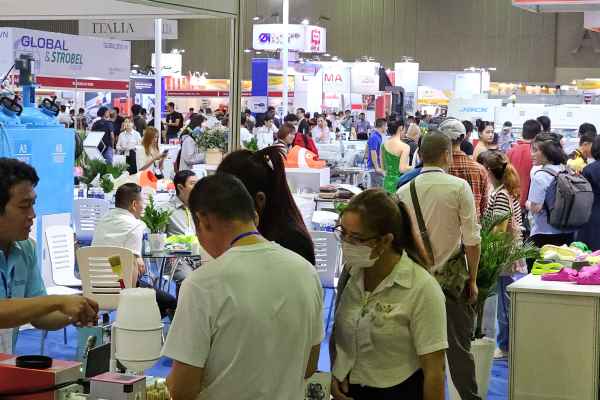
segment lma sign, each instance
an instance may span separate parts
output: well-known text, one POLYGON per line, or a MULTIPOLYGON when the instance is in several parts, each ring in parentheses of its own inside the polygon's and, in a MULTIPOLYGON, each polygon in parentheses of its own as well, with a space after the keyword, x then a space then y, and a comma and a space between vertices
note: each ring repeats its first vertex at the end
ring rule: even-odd
POLYGON ((337 66, 325 67, 323 71, 323 93, 350 93, 350 72, 348 67, 343 64, 341 66, 337 66))

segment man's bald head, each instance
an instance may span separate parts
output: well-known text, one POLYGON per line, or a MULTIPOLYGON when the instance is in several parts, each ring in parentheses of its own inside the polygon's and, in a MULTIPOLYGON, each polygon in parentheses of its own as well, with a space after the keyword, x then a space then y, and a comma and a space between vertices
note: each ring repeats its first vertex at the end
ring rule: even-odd
POLYGON ((427 134, 423 137, 419 151, 424 164, 427 165, 444 166, 447 162, 447 156, 452 150, 452 144, 448 136, 436 130, 427 134))

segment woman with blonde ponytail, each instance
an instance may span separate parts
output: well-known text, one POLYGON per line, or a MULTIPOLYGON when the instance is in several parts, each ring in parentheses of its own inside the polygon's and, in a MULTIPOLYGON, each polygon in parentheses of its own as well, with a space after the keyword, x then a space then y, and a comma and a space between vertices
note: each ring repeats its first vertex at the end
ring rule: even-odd
MULTIPOLYGON (((483 218, 486 219, 495 218, 502 215, 510 214, 510 218, 498 228, 507 232, 511 232, 516 240, 522 242, 522 217, 519 199, 520 195, 520 185, 519 176, 516 170, 509 161, 505 154, 497 150, 489 150, 480 154, 477 161, 484 166, 488 174, 489 179, 493 186, 483 218)), ((520 260, 512 265, 506 270, 500 273, 497 290, 498 298, 498 310, 497 314, 499 330, 497 337, 498 348, 495 353, 494 358, 504 358, 508 357, 510 300, 506 287, 527 274, 526 260, 520 260)))

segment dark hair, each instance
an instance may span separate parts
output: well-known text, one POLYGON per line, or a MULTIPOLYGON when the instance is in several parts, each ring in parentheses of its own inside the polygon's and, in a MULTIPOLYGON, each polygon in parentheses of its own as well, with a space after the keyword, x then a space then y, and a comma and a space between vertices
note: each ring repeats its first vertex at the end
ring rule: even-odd
POLYGON ((251 114, 251 110, 247 108, 244 110, 244 114, 251 114))
POLYGON ((115 207, 124 209, 128 209, 133 202, 138 199, 141 193, 141 187, 134 183, 126 183, 119 187, 116 192, 115 197, 115 207))
POLYGON ((294 114, 292 113, 288 113, 284 118, 284 122, 293 122, 291 123, 298 121, 298 117, 294 114))
POLYGON ((197 175, 193 171, 189 170, 182 170, 177 172, 173 178, 173 183, 175 187, 176 191, 176 195, 180 195, 180 192, 178 185, 186 186, 185 185, 188 179, 189 178, 197 175))
POLYGON ((393 120, 389 122, 389 131, 391 135, 395 135, 400 127, 405 127, 405 123, 403 119, 396 119, 398 120, 393 120))
POLYGON ((240 123, 241 125, 245 125, 247 121, 247 118, 245 114, 242 114, 240 119, 240 123))
POLYGON ((174 110, 175 106, 174 102, 168 102, 167 105, 168 107, 172 107, 174 110))
POLYGON ((213 215, 224 221, 239 221, 246 222, 253 221, 255 216, 255 211, 254 202, 244 185, 239 179, 232 175, 225 173, 220 172, 202 179, 196 184, 191 192, 189 200, 189 206, 195 221, 197 218, 197 213, 208 215, 213 215))
POLYGON ((558 165, 565 164, 568 158, 563 149, 560 142, 562 136, 552 133, 542 133, 536 136, 534 144, 544 155, 549 162, 554 165, 558 165))
POLYGON ((69 114, 74 115, 75 114, 75 110, 73 107, 71 110, 70 108, 69 114))
POLYGON ((266 205, 260 216, 258 229, 265 238, 271 240, 283 224, 292 224, 310 240, 309 235, 300 212, 291 194, 286 177, 284 162, 284 150, 279 146, 270 146, 254 153, 247 150, 234 151, 225 157, 218 167, 217 172, 233 174, 242 181, 253 198, 261 191, 266 195, 266 205))
POLYGON ((207 119, 201 114, 195 114, 191 116, 189 125, 187 126, 192 130, 202 125, 202 123, 207 119))
POLYGON ((78 113, 85 113, 85 109, 83 108, 79 108, 78 111, 78 113))
POLYGON ((208 107, 205 108, 205 112, 206 114, 210 114, 212 113, 212 109, 208 107))
POLYGON ((597 134, 596 126, 590 123, 584 123, 580 125, 578 132, 578 136, 580 136, 587 132, 593 132, 594 136, 598 135, 597 134))
POLYGON ((488 169, 498 181, 502 183, 510 195, 515 199, 519 199, 520 195, 520 179, 518 173, 505 154, 497 150, 490 150, 480 153, 476 161, 488 169))
POLYGON ((113 107, 113 108, 117 115, 118 114, 120 113, 120 108, 118 107, 113 107))
POLYGON ((505 121, 503 125, 503 127, 512 127, 513 125, 511 121, 505 121))
POLYGON ((529 119, 531 120, 524 121, 526 122, 523 124, 522 135, 525 140, 531 140, 535 139, 537 135, 541 134, 541 126, 538 120, 529 119))
POLYGON ((302 114, 306 114, 306 112, 304 108, 300 107, 295 111, 302 113, 302 114))
POLYGON ((586 143, 593 143, 597 135, 595 132, 591 131, 586 131, 580 135, 579 145, 581 146, 582 145, 586 143))
POLYGON ((141 108, 140 110, 140 114, 142 115, 146 115, 147 113, 147 109, 145 108, 141 108))
POLYGON ((368 234, 382 236, 389 234, 393 234, 392 248, 396 253, 401 254, 407 246, 411 237, 410 226, 410 221, 403 208, 398 207, 389 194, 380 189, 368 189, 353 197, 349 204, 344 210, 342 214, 350 212, 356 213, 360 215, 361 224, 368 234))
POLYGON ((290 135, 294 135, 296 131, 295 127, 293 124, 289 123, 284 123, 278 131, 277 136, 279 140, 283 140, 289 136, 290 135))
POLYGON ((470 121, 466 120, 462 122, 465 128, 466 132, 466 134, 472 133, 474 129, 474 127, 472 123, 470 121))
POLYGON ((542 128, 542 131, 545 133, 549 133, 551 130, 551 121, 549 117, 545 116, 539 116, 537 119, 537 121, 541 124, 542 128))
POLYGON ((141 113, 142 107, 138 104, 134 104, 131 108, 131 113, 135 116, 139 115, 141 113))
POLYGON ((28 164, 16 159, 0 157, 0 214, 4 214, 6 206, 10 200, 10 191, 12 187, 22 182, 30 182, 34 187, 38 185, 39 179, 35 169, 28 164))
POLYGON ((600 136, 596 136, 593 143, 592 148, 592 157, 596 160, 600 160, 600 136))
POLYGON ((448 136, 437 130, 435 130, 424 135, 419 148, 419 153, 424 163, 435 163, 439 161, 444 153, 451 150, 452 144, 448 136))
POLYGON ((384 127, 387 123, 386 119, 382 118, 377 118, 375 122, 375 127, 378 128, 384 127))
POLYGON ((60 111, 63 112, 67 111, 66 110, 66 105, 61 105, 60 107, 60 111))
POLYGON ((193 113, 195 109, 193 108, 195 107, 189 107, 189 110, 188 111, 193 113))
POLYGON ((263 118, 263 122, 270 121, 274 120, 273 119, 273 115, 272 115, 268 113, 266 114, 265 114, 263 118))
POLYGON ((481 134, 488 126, 494 126, 494 123, 490 121, 484 121, 480 119, 477 119, 475 124, 479 133, 481 134))

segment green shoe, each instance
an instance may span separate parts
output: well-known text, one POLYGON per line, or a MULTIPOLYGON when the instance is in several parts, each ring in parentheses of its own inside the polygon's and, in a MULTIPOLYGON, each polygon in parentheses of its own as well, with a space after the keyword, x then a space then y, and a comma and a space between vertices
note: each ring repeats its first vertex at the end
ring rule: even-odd
POLYGON ((556 262, 550 262, 543 260, 536 260, 533 265, 531 273, 534 275, 542 275, 546 273, 552 273, 559 272, 564 266, 563 264, 556 262))

